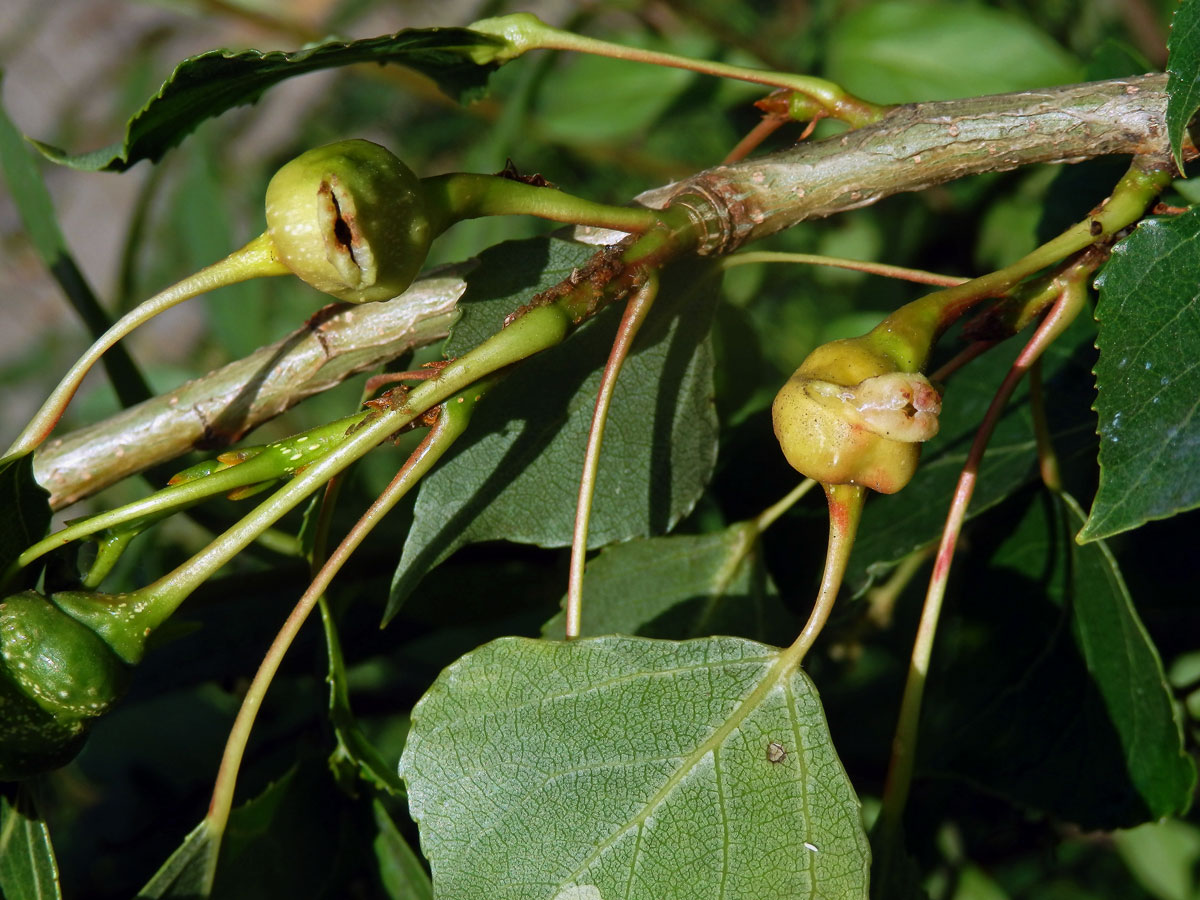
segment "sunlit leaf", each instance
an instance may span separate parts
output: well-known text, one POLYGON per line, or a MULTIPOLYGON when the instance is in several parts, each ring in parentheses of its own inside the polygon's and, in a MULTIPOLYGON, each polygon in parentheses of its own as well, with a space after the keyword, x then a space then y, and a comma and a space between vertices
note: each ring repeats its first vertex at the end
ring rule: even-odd
POLYGON ((681 643, 605 636, 564 643, 508 638, 483 646, 447 669, 414 710, 412 731, 400 765, 438 894, 463 900, 620 900, 713 897, 866 898, 869 856, 857 799, 830 742, 820 702, 808 677, 781 664, 780 650, 737 638, 711 638, 681 643))
POLYGON ((916 102, 1013 91, 1062 84, 1077 80, 1081 67, 1062 47, 1031 23, 1014 13, 988 8, 976 3, 889 0, 864 5, 845 17, 834 32, 828 49, 827 75, 855 93, 880 103, 916 102))
POLYGON ((696 76, 681 69, 666 69, 650 66, 632 66, 622 61, 581 55, 571 60, 555 74, 555 90, 545 97, 537 113, 545 120, 548 136, 560 140, 610 142, 626 140, 644 133, 696 76))

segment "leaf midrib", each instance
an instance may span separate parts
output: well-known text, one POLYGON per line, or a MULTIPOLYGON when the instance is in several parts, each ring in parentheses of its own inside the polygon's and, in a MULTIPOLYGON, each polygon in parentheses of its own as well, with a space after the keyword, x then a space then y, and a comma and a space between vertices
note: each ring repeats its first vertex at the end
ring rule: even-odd
POLYGON ((684 757, 680 765, 638 812, 627 824, 617 829, 560 881, 559 888, 571 883, 622 837, 635 827, 640 829, 652 813, 710 751, 714 753, 747 717, 760 706, 766 696, 792 674, 796 666, 789 652, 781 651, 760 682, 738 705, 719 727, 691 753, 684 757))

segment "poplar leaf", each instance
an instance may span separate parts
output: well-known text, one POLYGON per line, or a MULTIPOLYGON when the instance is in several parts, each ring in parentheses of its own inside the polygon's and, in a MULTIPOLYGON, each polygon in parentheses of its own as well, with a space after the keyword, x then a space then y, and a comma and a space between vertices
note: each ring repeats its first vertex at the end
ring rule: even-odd
POLYGON ((867 898, 869 851, 857 799, 834 750, 816 691, 806 674, 788 667, 781 651, 752 641, 721 637, 682 642, 603 636, 564 643, 514 638, 496 640, 460 659, 444 672, 414 710, 412 730, 400 764, 438 895, 464 900, 688 900, 701 897, 867 898))

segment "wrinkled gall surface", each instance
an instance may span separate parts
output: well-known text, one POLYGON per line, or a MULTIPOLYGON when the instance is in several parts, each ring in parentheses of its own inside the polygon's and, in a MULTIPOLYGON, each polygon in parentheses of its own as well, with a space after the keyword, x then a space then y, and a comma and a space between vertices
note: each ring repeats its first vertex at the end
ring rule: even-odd
POLYGON ((788 462, 804 475, 826 484, 852 484, 892 494, 906 485, 916 470, 921 443, 936 435, 942 397, 923 374, 897 371, 893 359, 872 349, 866 337, 828 343, 814 350, 778 393, 772 407, 773 427, 788 462))
POLYGON ((280 261, 310 285, 345 302, 385 301, 405 291, 424 263, 432 237, 419 178, 386 148, 365 140, 346 140, 310 150, 281 167, 268 184, 265 201, 268 232, 280 261))

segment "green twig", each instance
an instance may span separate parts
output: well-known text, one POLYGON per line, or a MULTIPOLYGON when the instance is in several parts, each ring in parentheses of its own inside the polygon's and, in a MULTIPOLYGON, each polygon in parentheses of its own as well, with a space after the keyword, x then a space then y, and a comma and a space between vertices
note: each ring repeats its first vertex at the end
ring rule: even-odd
POLYGON ((623 268, 599 285, 588 279, 568 280, 562 291, 551 292, 510 316, 508 325, 461 357, 445 364, 433 377, 416 386, 401 406, 384 410, 309 465, 201 551, 153 583, 122 597, 124 608, 136 608, 148 631, 154 629, 171 614, 185 598, 292 508, 364 454, 438 404, 497 371, 561 342, 578 324, 632 288, 636 273, 647 267, 658 266, 695 245, 695 227, 686 210, 664 210, 660 215, 661 225, 632 243, 621 257, 623 268))
POLYGON ((5 579, 50 551, 103 531, 124 526, 124 531, 140 530, 167 516, 185 509, 207 498, 291 475, 344 439, 355 429, 376 414, 369 411, 339 420, 262 447, 247 448, 234 454, 246 456, 243 462, 223 463, 220 458, 201 463, 177 475, 170 485, 144 498, 72 523, 32 545, 19 556, 5 579))

